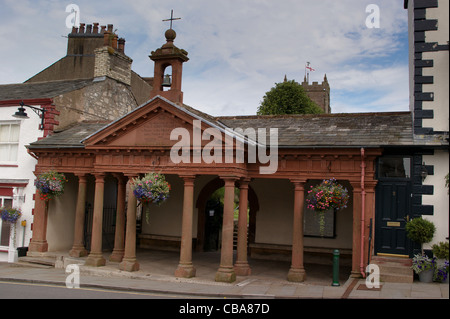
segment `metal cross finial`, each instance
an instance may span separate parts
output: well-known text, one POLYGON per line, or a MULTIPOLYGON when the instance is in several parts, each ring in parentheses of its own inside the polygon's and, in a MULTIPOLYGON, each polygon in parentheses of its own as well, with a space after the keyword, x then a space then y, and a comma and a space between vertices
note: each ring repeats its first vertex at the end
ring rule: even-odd
POLYGON ((174 20, 181 20, 181 18, 173 18, 173 10, 171 10, 171 18, 169 19, 161 20, 164 22, 170 21, 170 29, 172 29, 172 24, 174 20))

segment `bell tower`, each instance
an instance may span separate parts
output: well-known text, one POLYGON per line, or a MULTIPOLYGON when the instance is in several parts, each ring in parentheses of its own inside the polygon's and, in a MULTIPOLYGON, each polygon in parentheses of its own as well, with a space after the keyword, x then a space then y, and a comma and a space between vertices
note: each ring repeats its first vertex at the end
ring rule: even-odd
POLYGON ((150 59, 155 62, 154 71, 153 89, 150 96, 152 98, 158 95, 162 96, 175 103, 179 104, 183 104, 183 92, 181 91, 182 83, 182 73, 183 63, 189 60, 187 51, 177 48, 174 44, 174 40, 176 37, 176 32, 171 28, 165 32, 166 42, 161 48, 151 52, 150 59), (171 67, 171 74, 164 73, 171 67))

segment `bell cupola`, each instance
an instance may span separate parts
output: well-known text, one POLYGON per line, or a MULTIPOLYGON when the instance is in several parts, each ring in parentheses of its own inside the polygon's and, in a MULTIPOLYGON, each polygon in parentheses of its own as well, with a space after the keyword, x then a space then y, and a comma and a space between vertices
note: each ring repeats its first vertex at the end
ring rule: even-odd
POLYGON ((153 89, 151 93, 151 98, 159 95, 166 98, 174 103, 181 104, 183 103, 183 92, 181 91, 182 83, 182 73, 183 63, 189 60, 187 51, 178 48, 173 44, 176 37, 176 32, 171 28, 165 32, 166 42, 161 48, 151 52, 150 59, 155 62, 154 71, 153 89))

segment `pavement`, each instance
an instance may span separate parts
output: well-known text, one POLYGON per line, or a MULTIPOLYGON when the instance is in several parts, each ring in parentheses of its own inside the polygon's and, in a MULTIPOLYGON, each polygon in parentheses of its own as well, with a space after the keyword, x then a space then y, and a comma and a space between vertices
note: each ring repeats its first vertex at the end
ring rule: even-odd
POLYGON ((0 282, 23 282, 37 284, 65 285, 69 274, 65 272, 67 265, 78 264, 80 272, 80 288, 95 288, 164 294, 198 299, 209 298, 256 299, 449 299, 449 284, 431 283, 421 283, 417 281, 410 283, 396 283, 382 282, 380 288, 367 289, 364 279, 349 277, 350 268, 344 266, 340 267, 339 286, 333 286, 332 270, 331 266, 311 264, 305 264, 307 277, 304 283, 295 283, 289 282, 285 279, 289 268, 289 262, 253 260, 249 260, 253 275, 245 277, 238 276, 235 283, 222 283, 214 281, 214 276, 220 262, 220 255, 216 253, 194 253, 193 262, 197 270, 196 277, 188 279, 180 278, 175 278, 173 274, 178 264, 179 253, 174 252, 147 251, 138 253, 137 257, 140 264, 140 270, 132 273, 119 270, 117 263, 107 261, 106 266, 100 267, 92 267, 84 266, 84 258, 73 258, 64 253, 55 254, 56 261, 55 265, 47 266, 40 264, 31 264, 21 261, 17 263, 0 263, 0 282))

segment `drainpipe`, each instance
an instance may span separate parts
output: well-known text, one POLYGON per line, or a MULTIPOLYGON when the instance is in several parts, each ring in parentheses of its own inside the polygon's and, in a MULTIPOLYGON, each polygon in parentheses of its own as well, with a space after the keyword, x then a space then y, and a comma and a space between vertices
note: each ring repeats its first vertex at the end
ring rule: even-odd
POLYGON ((360 250, 361 248, 360 255, 360 271, 365 279, 366 275, 364 267, 364 252, 365 230, 365 194, 366 196, 365 187, 365 169, 366 165, 365 160, 365 149, 361 147, 361 194, 362 198, 361 203, 361 243, 360 250))

